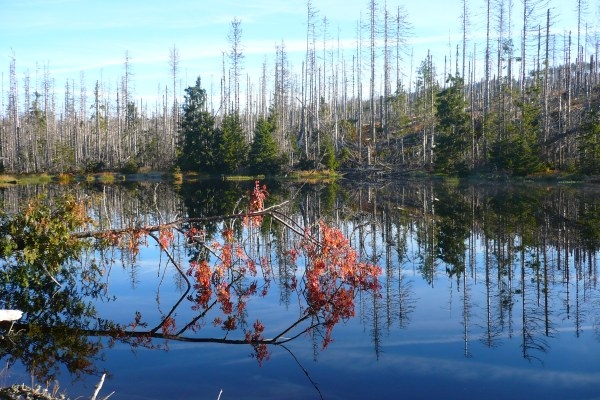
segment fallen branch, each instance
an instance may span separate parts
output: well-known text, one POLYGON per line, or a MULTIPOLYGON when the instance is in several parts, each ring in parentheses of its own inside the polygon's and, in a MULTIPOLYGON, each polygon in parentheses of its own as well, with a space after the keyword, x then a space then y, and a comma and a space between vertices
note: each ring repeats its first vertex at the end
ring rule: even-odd
POLYGON ((221 216, 201 217, 184 217, 167 223, 156 225, 151 225, 140 227, 130 227, 118 229, 111 229, 96 231, 87 231, 75 233, 72 237, 81 238, 92 238, 90 237, 100 238, 108 233, 117 235, 129 233, 135 231, 155 232, 167 228, 174 228, 186 223, 203 223, 228 220, 233 219, 239 219, 255 217, 268 215, 272 215, 273 211, 288 203, 290 201, 285 201, 283 202, 264 209, 260 211, 245 213, 230 214, 221 216))

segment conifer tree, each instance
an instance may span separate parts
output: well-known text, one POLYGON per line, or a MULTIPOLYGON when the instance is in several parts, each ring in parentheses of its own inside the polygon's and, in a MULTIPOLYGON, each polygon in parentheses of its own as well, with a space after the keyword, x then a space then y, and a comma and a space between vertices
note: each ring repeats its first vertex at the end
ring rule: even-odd
POLYGON ((538 100, 541 90, 539 86, 534 86, 526 92, 531 101, 523 103, 518 101, 516 105, 520 110, 521 116, 520 126, 517 125, 517 121, 511 121, 506 127, 506 137, 493 144, 491 151, 491 165, 496 169, 504 171, 516 176, 521 176, 541 171, 544 165, 540 156, 539 145, 538 140, 540 136, 543 125, 542 116, 542 109, 538 100))
POLYGON ((279 173, 285 160, 280 154, 278 146, 275 140, 274 135, 277 129, 276 120, 276 116, 272 114, 267 118, 259 117, 254 132, 254 137, 249 154, 249 165, 251 172, 256 173, 274 175, 279 173))
POLYGON ((224 116, 219 134, 219 155, 221 172, 228 173, 234 172, 246 164, 248 152, 248 147, 246 143, 243 130, 238 113, 236 112, 224 116))
POLYGON ((579 152, 579 169, 586 174, 600 174, 600 114, 596 108, 586 113, 581 128, 581 133, 577 140, 579 152))
POLYGON ((439 93, 436 99, 436 114, 438 122, 437 129, 437 143, 435 149, 435 169, 440 172, 447 173, 465 173, 468 167, 467 159, 468 139, 470 137, 469 128, 469 116, 466 112, 466 102, 464 98, 464 82, 462 77, 458 76, 450 76, 448 80, 451 85, 439 93))
POLYGON ((181 141, 181 152, 178 156, 177 165, 184 170, 198 170, 208 172, 215 172, 218 166, 218 162, 219 156, 217 152, 218 146, 217 137, 214 125, 214 118, 207 110, 207 98, 206 91, 201 86, 201 80, 198 76, 195 86, 188 87, 185 91, 185 101, 183 107, 183 115, 180 126, 181 141))

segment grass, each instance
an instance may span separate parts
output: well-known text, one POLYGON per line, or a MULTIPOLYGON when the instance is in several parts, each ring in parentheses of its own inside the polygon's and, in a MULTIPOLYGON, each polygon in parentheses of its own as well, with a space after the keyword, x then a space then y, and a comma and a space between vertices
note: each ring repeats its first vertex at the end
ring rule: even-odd
POLYGON ((5 185, 14 184, 18 183, 18 180, 16 176, 12 175, 3 174, 1 175, 0 176, 0 185, 5 185))
POLYGON ((43 173, 44 174, 30 174, 18 175, 6 174, 0 175, 0 184, 6 185, 11 184, 29 185, 30 184, 44 184, 51 183, 54 179, 51 175, 43 173))
POLYGON ((324 182, 328 182, 335 181, 343 176, 334 171, 326 170, 299 170, 289 173, 286 177, 286 179, 293 180, 297 180, 309 183, 324 182))
POLYGON ((228 181, 250 181, 258 179, 264 179, 265 177, 264 175, 250 176, 238 175, 234 175, 232 176, 225 176, 224 175, 223 180, 228 181))
POLYGON ((106 172, 108 173, 100 173, 94 174, 94 181, 104 183, 113 183, 117 181, 117 175, 114 173, 110 173, 106 172))
MULTIPOLYGON (((136 174, 127 175, 119 172, 105 172, 76 174, 70 173, 62 173, 54 175, 44 173, 38 174, 0 174, 0 187, 6 187, 12 185, 29 185, 55 183, 64 184, 69 184, 75 182, 79 182, 112 184, 129 180, 138 181, 146 179, 157 179, 157 174, 166 181, 169 181, 175 184, 181 184, 184 182, 196 182, 205 179, 212 179, 219 178, 225 181, 252 181, 257 179, 264 180, 266 175, 208 175, 195 172, 187 172, 175 171, 168 173, 144 172, 136 174)), ((341 177, 340 174, 330 170, 308 171, 298 170, 275 178, 283 178, 289 180, 297 180, 311 183, 315 182, 330 182, 341 177)))
POLYGON ((62 184, 66 184, 71 183, 74 179, 75 178, 74 175, 66 173, 62 173, 57 176, 57 181, 62 184))
POLYGON ((171 177, 172 183, 177 184, 182 184, 183 182, 183 174, 180 172, 173 172, 171 175, 171 177))

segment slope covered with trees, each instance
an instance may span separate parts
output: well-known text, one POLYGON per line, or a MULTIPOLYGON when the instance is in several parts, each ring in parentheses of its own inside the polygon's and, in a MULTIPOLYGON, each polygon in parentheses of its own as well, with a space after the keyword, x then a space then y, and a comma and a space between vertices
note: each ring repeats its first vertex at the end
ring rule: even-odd
POLYGON ((233 19, 228 37, 230 49, 224 57, 219 93, 209 98, 199 79, 178 98, 179 52, 175 46, 169 50, 172 85, 167 85, 161 98, 152 102, 136 98, 132 88, 132 62, 126 52, 121 79, 112 91, 110 82, 95 81, 90 94, 85 76, 67 81, 60 94, 46 65, 33 84, 29 73, 18 74, 16 54, 10 61, 6 94, 7 106, 0 112, 0 167, 7 172, 85 172, 103 170, 166 170, 173 167, 210 173, 263 172, 277 173, 283 168, 357 168, 391 174, 420 170, 451 174, 485 173, 523 175, 550 170, 596 174, 600 153, 598 144, 600 77, 598 69, 599 38, 587 27, 580 1, 575 9, 578 25, 576 34, 554 29, 551 1, 529 0, 518 3, 510 0, 487 0, 483 11, 475 16, 468 1, 461 2, 462 19, 453 23, 462 33, 460 43, 449 43, 448 54, 430 54, 423 60, 409 60, 414 69, 404 67, 410 52, 410 17, 401 6, 369 0, 363 13, 369 19, 357 22, 355 50, 341 49, 339 41, 333 40, 326 16, 322 18, 311 0, 306 7, 306 52, 299 66, 291 63, 284 41, 276 46, 273 60, 264 62, 261 77, 244 75, 242 20, 233 19), (478 42, 469 35, 475 23, 485 27, 485 39, 478 42))

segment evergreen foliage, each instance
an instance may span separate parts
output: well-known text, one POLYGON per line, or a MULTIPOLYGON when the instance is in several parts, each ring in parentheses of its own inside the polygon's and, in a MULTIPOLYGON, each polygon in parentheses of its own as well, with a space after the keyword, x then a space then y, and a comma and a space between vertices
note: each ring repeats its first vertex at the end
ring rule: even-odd
POLYGON ((323 162, 326 167, 329 171, 334 171, 338 169, 339 163, 336 157, 336 154, 333 142, 329 136, 325 134, 323 141, 324 153, 323 158, 323 162))
POLYGON ((207 110, 207 98, 206 91, 201 86, 201 80, 198 76, 195 86, 188 87, 185 91, 185 101, 183 105, 183 113, 180 125, 181 143, 181 151, 178 156, 177 164, 182 170, 191 171, 197 171, 216 172, 219 166, 218 141, 218 137, 215 131, 215 122, 214 118, 207 110))
POLYGON ((227 114, 223 119, 219 135, 219 146, 218 146, 221 169, 222 172, 231 173, 246 165, 248 153, 248 147, 245 139, 243 130, 238 113, 227 114))
MULTIPOLYGON (((527 101, 525 102, 517 102, 517 107, 519 107, 521 112, 521 124, 519 127, 512 121, 507 124, 505 136, 493 144, 491 152, 491 164, 497 169, 508 173, 514 176, 523 176, 541 171, 544 166, 540 153, 540 147, 538 142, 541 135, 542 121, 542 111, 539 102, 535 101, 527 101)), ((539 88, 535 87, 530 90, 530 93, 535 99, 539 93, 539 88)))
POLYGON ((27 327, 22 333, 5 339, 7 344, 3 352, 10 355, 10 360, 20 360, 28 367, 32 380, 49 381, 65 371, 91 373, 96 372, 94 361, 102 346, 96 341, 89 341, 85 334, 77 334, 92 326, 103 325, 96 317, 93 300, 107 289, 101 281, 102 270, 93 255, 95 250, 103 248, 109 241, 77 237, 76 233, 90 228, 94 223, 87 213, 85 204, 69 195, 62 198, 53 198, 51 207, 48 199, 41 197, 32 200, 16 214, 10 215, 0 212, 0 287, 2 291, 0 307, 21 310, 25 315, 19 323, 26 323, 27 327))
POLYGON ((280 154, 279 149, 274 137, 277 128, 275 115, 271 114, 268 118, 260 117, 257 122, 254 132, 254 137, 249 154, 249 167, 252 172, 258 174, 266 174, 275 175, 280 173, 285 160, 280 154))
POLYGON ((579 169, 586 174, 600 174, 600 115, 599 110, 595 109, 587 112, 585 115, 577 141, 579 152, 579 169))
POLYGON ((451 85, 447 88, 442 90, 436 98, 437 131, 438 131, 437 141, 435 149, 435 160, 434 165, 437 172, 452 174, 466 172, 468 168, 467 158, 467 139, 470 135, 469 117, 466 111, 467 104, 464 98, 464 88, 463 79, 458 76, 450 76, 448 80, 451 85))

